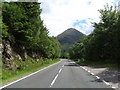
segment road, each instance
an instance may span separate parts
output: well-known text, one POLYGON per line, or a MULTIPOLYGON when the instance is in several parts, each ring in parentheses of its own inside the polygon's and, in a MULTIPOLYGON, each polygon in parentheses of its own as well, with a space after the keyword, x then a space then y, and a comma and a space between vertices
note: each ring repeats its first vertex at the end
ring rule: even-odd
POLYGON ((100 80, 99 80, 94 76, 91 75, 75 63, 73 61, 62 59, 64 60, 62 60, 58 63, 49 67, 50 68, 47 68, 31 76, 17 82, 9 86, 5 87, 6 88, 111 88, 108 86, 100 80))

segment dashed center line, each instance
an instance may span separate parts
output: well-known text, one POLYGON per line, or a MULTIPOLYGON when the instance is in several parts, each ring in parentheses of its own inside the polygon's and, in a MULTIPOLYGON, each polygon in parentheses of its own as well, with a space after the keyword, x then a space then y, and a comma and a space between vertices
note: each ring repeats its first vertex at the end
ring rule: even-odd
POLYGON ((62 67, 59 71, 59 74, 62 70, 62 67))
POLYGON ((65 63, 61 66, 63 67, 60 69, 58 73, 53 80, 50 86, 51 87, 52 87, 56 80, 59 74, 62 70, 62 68, 63 68, 65 63))
POLYGON ((58 74, 57 74, 51 84, 50 87, 52 87, 52 86, 55 82, 58 76, 58 74))

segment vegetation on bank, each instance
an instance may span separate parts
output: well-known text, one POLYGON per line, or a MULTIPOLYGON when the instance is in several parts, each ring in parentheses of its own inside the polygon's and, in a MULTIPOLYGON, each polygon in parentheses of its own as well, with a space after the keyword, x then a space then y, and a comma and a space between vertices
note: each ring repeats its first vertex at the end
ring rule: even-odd
POLYGON ((3 2, 1 3, 0 3, 2 6, 2 17, 0 17, 1 21, 0 20, 0 24, 2 24, 2 37, 1 35, 2 41, 2 64, 3 62, 2 69, 2 79, 3 83, 10 81, 22 76, 40 69, 58 61, 60 60, 56 59, 60 57, 60 45, 56 37, 52 37, 48 35, 49 33, 48 29, 45 26, 43 20, 42 20, 40 15, 41 15, 42 10, 40 7, 40 3, 36 2, 3 2))
POLYGON ((109 5, 106 5, 104 9, 99 10, 100 14, 100 22, 96 23, 97 22, 93 23, 94 29, 94 31, 89 35, 85 37, 84 37, 80 40, 74 45, 72 46, 70 52, 69 50, 70 58, 74 59, 78 59, 78 58, 82 60, 83 59, 86 64, 100 65, 113 66, 118 66, 118 63, 120 63, 120 52, 119 54, 120 48, 120 21, 119 14, 116 8, 115 9, 111 6, 110 8, 109 5))
POLYGON ((82 59, 79 61, 76 59, 74 59, 75 62, 80 65, 85 66, 83 65, 88 66, 99 67, 97 68, 101 67, 105 67, 118 69, 118 62, 110 61, 112 62, 108 61, 94 61, 94 62, 89 60, 89 61, 82 59))
MULTIPOLYGON (((26 54, 32 57, 33 53, 38 54, 36 55, 40 57, 51 58, 56 58, 60 56, 60 45, 56 38, 57 37, 51 37, 48 35, 49 31, 48 30, 45 26, 42 20, 41 19, 40 15, 42 11, 42 10, 40 7, 40 3, 36 2, 9 2, 5 2, 3 3, 2 4, 2 16, 3 14, 2 21, 2 37, 3 45, 5 44, 3 43, 9 42, 11 47, 13 48, 15 52, 19 54, 22 58, 23 59, 25 60, 26 58, 25 56, 26 54)), ((6 54, 7 54, 4 48, 3 50, 3 55, 6 57, 10 58, 10 56, 6 54)))
POLYGON ((50 65, 59 61, 60 61, 60 59, 56 59, 52 60, 53 59, 49 59, 45 58, 47 59, 42 59, 36 62, 36 61, 29 57, 29 59, 25 61, 12 60, 10 63, 11 67, 9 70, 5 68, 4 64, 3 66, 2 73, 2 83, 3 85, 7 83, 22 77, 29 74, 41 69, 50 65))

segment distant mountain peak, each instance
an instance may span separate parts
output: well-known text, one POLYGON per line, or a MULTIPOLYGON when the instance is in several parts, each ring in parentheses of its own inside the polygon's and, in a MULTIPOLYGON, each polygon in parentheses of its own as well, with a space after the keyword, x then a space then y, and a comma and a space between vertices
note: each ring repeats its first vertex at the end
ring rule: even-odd
POLYGON ((74 28, 69 28, 66 30, 77 30, 74 28))
POLYGON ((69 28, 66 30, 64 31, 70 30, 72 30, 75 31, 73 30, 77 31, 79 31, 74 28, 69 28))
POLYGON ((86 35, 84 35, 84 34, 77 30, 73 28, 69 28, 62 33, 57 36, 57 38, 60 43, 62 47, 62 51, 68 51, 70 46, 71 46, 77 42, 79 39, 80 41, 80 37, 81 38, 86 35))

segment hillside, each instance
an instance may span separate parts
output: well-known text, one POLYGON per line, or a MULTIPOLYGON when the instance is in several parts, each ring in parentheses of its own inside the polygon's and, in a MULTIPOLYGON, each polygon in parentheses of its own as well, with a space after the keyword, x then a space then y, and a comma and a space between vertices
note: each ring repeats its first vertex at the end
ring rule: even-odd
POLYGON ((58 41, 60 42, 62 49, 61 51, 63 52, 67 52, 69 49, 69 47, 76 43, 81 37, 86 36, 84 34, 73 28, 70 28, 66 30, 62 33, 57 36, 58 41))

